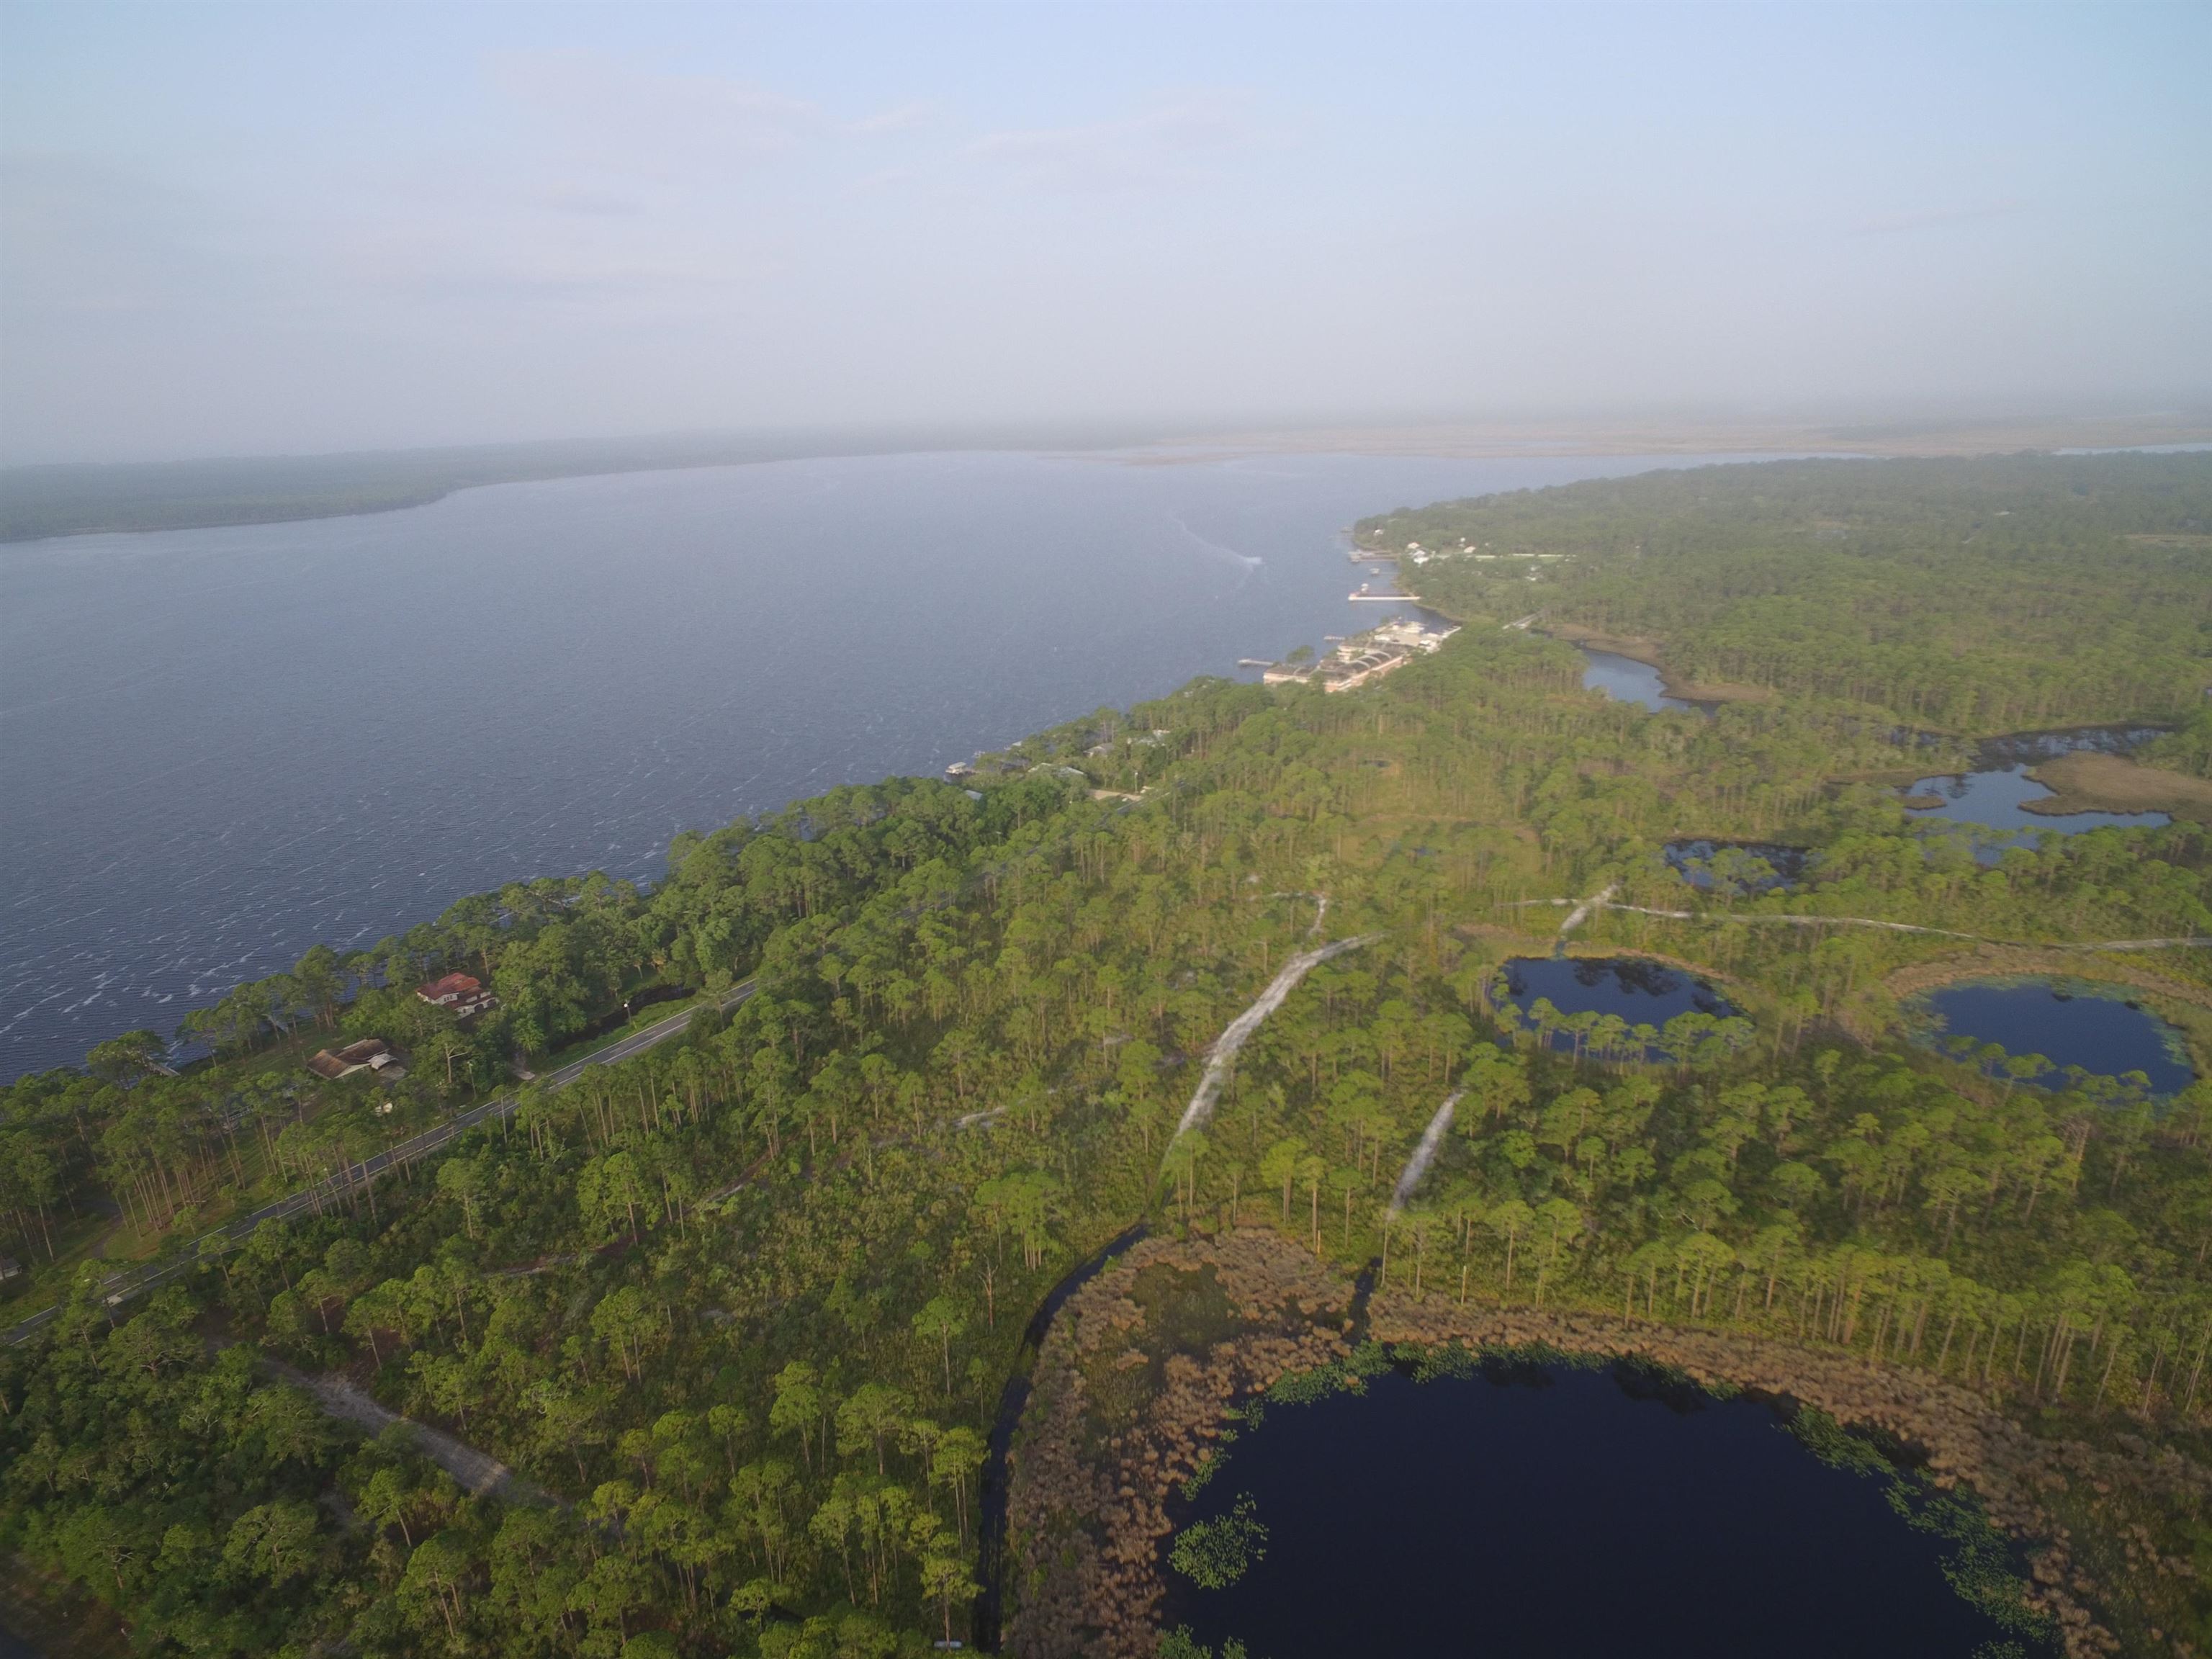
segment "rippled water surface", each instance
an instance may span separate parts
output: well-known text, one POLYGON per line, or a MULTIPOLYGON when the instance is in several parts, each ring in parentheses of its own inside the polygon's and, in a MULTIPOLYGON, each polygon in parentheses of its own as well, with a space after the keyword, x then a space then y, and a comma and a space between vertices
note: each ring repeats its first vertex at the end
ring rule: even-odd
POLYGON ((164 1030, 237 981, 284 967, 316 940, 356 948, 505 880, 590 869, 651 877, 670 835, 845 783, 937 768, 1049 724, 1386 619, 1389 608, 1344 603, 1357 580, 1339 532, 1357 517, 1407 503, 1648 469, 1650 460, 1263 457, 1166 465, 1017 454, 939 454, 832 459, 490 487, 404 512, 286 525, 74 538, 0 548, 0 1076, 77 1060, 91 1042, 141 1025, 164 1030))
POLYGON ((1241 1639, 1253 1659, 1340 1659, 1352 1655, 1544 1656, 1546 1659, 1717 1659, 1770 1655, 1800 1659, 1965 1659, 2005 1632, 1949 1589, 1942 1545, 1893 1513, 1880 1481, 1822 1464, 1796 1443, 1767 1406, 1650 1385, 1638 1375, 1517 1367, 1496 1383, 1477 1377, 1417 1382, 1395 1372, 1370 1380, 1367 1394, 1268 1409, 1177 1522, 1218 1516, 1249 1494, 1252 1516, 1268 1528, 1264 1555, 1228 1589, 1200 1589, 1165 1565, 1167 1627, 1186 1623, 1208 1645, 1241 1639))

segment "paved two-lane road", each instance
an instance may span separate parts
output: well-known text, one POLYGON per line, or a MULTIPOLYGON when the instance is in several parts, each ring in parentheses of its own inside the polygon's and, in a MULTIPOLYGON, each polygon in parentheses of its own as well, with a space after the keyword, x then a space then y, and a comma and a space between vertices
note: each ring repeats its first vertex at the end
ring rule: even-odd
MULTIPOLYGON (((507 1096, 482 1103, 312 1186, 278 1199, 196 1240, 167 1261, 127 1269, 111 1276, 103 1285, 109 1306, 116 1306, 182 1274, 198 1264, 240 1246, 264 1222, 285 1219, 306 1212, 441 1148, 459 1135, 486 1121, 511 1115, 520 1103, 518 1097, 507 1096)), ((617 1063, 683 1033, 701 1005, 695 1003, 542 1079, 549 1087, 567 1086, 591 1067, 617 1063)), ((58 1316, 58 1306, 42 1310, 8 1329, 3 1339, 8 1346, 24 1341, 58 1316)), ((755 981, 748 980, 733 988, 717 1005, 723 1012, 743 1003, 754 993, 755 981)))

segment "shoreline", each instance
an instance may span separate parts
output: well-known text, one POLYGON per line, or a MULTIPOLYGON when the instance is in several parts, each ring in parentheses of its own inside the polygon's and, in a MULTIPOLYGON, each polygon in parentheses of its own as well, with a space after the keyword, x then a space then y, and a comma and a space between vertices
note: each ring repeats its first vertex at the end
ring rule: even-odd
POLYGON ((2067 1528, 2045 1502, 2078 1480, 2096 1493, 2148 1482, 2212 1504, 2212 1471, 2103 1450, 2078 1441, 2039 1440, 1978 1392, 1916 1368, 1884 1364, 1784 1339, 1596 1314, 1456 1305, 1441 1295, 1381 1289, 1364 1301, 1342 1272, 1264 1226, 1209 1239, 1147 1240, 1073 1296, 1042 1347, 1011 1471, 1007 1505, 1012 1529, 1026 1542, 1015 1576, 1029 1589, 1008 1621, 1006 1651, 1031 1659, 1072 1659, 1077 1653, 1148 1659, 1164 1589, 1158 1560, 1171 1528, 1166 1504, 1221 1443, 1232 1408, 1285 1376, 1348 1356, 1362 1310, 1370 1340, 1389 1344, 1550 1348, 1564 1352, 1645 1359, 1683 1372, 1703 1387, 1726 1386, 1789 1399, 1914 1446, 1942 1486, 1966 1486, 1980 1498, 1993 1524, 2028 1548, 2033 1578, 2025 1597, 2052 1618, 2069 1659, 2117 1651, 2118 1640, 2078 1598, 2095 1591, 2073 1560, 2067 1528), (1158 1304, 1164 1282, 1220 1292, 1233 1320, 1200 1358, 1183 1351, 1151 1360, 1150 1389, 1137 1399, 1149 1307, 1158 1304))
POLYGON ((958 426, 939 428, 896 425, 807 430, 634 435, 613 438, 540 440, 404 449, 360 449, 326 453, 212 457, 163 461, 38 462, 0 467, 0 546, 92 535, 235 527, 371 515, 428 505, 463 490, 501 485, 784 462, 925 453, 1015 451, 1037 454, 1105 453, 1159 441, 1150 429, 1108 423, 1059 427, 1042 423, 1027 427, 958 426))
POLYGON ((1824 424, 1685 420, 1650 422, 1570 419, 1528 422, 1474 421, 1385 426, 1352 424, 1284 428, 1252 428, 1158 441, 1152 447, 1171 461, 1179 450, 1199 449, 1257 455, 1289 453, 1393 453, 1474 459, 1528 459, 1648 453, 1671 456, 1729 453, 1879 459, 1931 458, 2009 454, 2023 449, 2097 451, 2195 446, 2212 441, 2212 422, 2187 416, 1969 420, 1966 419, 1824 424))
MULTIPOLYGON (((2076 953, 2013 946, 1984 945, 1967 952, 1932 958, 1897 969, 1881 979, 1879 988, 1891 1000, 1894 1011, 1876 1035, 1896 1034, 1911 1041, 1912 1015, 1908 1004, 1949 986, 2019 980, 2079 982, 2130 989, 2139 994, 2149 1013, 2176 1035, 2191 1067, 2201 1078, 2212 1077, 2212 987, 2167 977, 2105 953, 2076 953)), ((1862 1043, 1873 1040, 1866 1031, 1846 1025, 1862 1043)))
POLYGON ((1638 636, 1614 635, 1571 622, 1535 627, 1533 630, 1579 648, 1618 655, 1656 669, 1660 673, 1663 695, 1684 702, 1704 703, 1765 703, 1778 700, 1779 693, 1769 687, 1721 682, 1705 684, 1682 678, 1662 660, 1661 643, 1638 636))

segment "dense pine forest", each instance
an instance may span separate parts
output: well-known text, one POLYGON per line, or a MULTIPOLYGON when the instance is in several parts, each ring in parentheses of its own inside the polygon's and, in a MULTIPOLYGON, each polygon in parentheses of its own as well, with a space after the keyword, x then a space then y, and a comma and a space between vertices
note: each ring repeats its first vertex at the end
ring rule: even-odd
MULTIPOLYGON (((1358 527, 1363 545, 1436 552, 1404 580, 1465 625, 1441 651, 1351 695, 1212 680, 1036 734, 955 783, 896 778, 678 841, 649 890, 588 875, 514 884, 351 957, 322 951, 188 1018, 189 1063, 144 1032, 0 1094, 0 1245, 21 1263, 0 1320, 61 1311, 0 1356, 0 1532, 24 1612, 94 1653, 882 1656, 975 1638, 989 1435, 1034 1311, 1069 1269, 1140 1220, 1162 1234, 1272 1228, 1346 1275, 1375 1261, 1455 1302, 1629 1311, 1686 1328, 1780 1335, 1970 1385, 2035 1432, 2212 1468, 2212 1084, 2179 1092, 1912 1041, 1910 994, 1952 973, 2067 970, 2127 986, 2212 1059, 2212 827, 2189 818, 2008 846, 1901 806, 1897 787, 2006 732, 2098 722, 2166 728, 2136 760, 2202 776, 2212 737, 2212 456, 1749 465, 1671 472, 1388 514, 1358 527), (1668 962, 1719 985, 1739 1015, 1647 1031, 1502 1003, 1503 964, 1551 951, 1569 906, 1603 891, 1563 948, 1668 962), (1710 710, 1652 713, 1583 690, 1571 628, 1650 641, 1682 678, 1759 690, 1710 710), (109 1303, 107 1276, 313 1181, 325 1196, 142 1299, 109 1303), (1176 1133, 1216 1037, 1297 951, 1361 939, 1310 972, 1240 1053, 1204 1127, 1176 1133), (471 1105, 512 1094, 519 1106, 374 1182, 347 1176, 362 1157, 471 1105), (1720 861, 1694 886, 1662 848, 1686 836, 1802 852, 1786 887, 1720 861), (505 1464, 504 1478, 464 1485, 430 1438, 328 1409, 339 1385, 505 1464), (554 1089, 543 1073, 690 1005, 680 1037, 554 1089), (1462 1090, 1455 1129, 1410 1208, 1385 1206, 1438 1101, 1462 1090), (318 1078, 307 1057, 372 1036, 404 1051, 408 1076, 318 1078), (414 990, 449 970, 480 978, 499 1006, 465 1023, 414 990)), ((2212 1523, 2154 1486, 2054 1498, 2096 1577, 2095 1613, 2130 1653, 2212 1650, 2212 1523)))
POLYGON ((1496 557, 1448 557, 1422 568, 1419 587, 1449 608, 1517 615, 1540 605, 1605 632, 1662 638, 1686 679, 1766 686, 1799 698, 1862 704, 1919 726, 1966 732, 2006 732, 2103 720, 2185 718, 2201 707, 2211 511, 2201 458, 2130 455, 1893 462, 1875 470, 1838 460, 1673 471, 1395 513, 1359 526, 1369 545, 1470 550, 1496 557), (1547 555, 1537 581, 1516 555, 1547 555))

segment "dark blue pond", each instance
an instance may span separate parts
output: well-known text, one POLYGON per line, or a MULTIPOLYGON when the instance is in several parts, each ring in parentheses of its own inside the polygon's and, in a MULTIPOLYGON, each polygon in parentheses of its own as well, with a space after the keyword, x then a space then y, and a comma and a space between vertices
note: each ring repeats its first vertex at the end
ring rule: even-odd
POLYGON ((1995 1043, 2012 1055, 2039 1054, 2062 1070, 2071 1066, 2100 1077, 2118 1077, 2139 1069, 2149 1078, 2153 1094, 2169 1095, 2190 1085, 2195 1074, 2170 1048, 2171 1028, 2115 988, 2039 981, 1963 983, 1943 988, 1928 996, 1927 1006, 1941 1022, 1939 1038, 1969 1036, 1981 1044, 1995 1043))
POLYGON ((1723 1028, 1720 1040, 1727 1046, 1729 1030, 1741 1035, 1746 1030, 1734 1008, 1707 983, 1658 963, 1639 958, 1511 958, 1502 965, 1503 1002, 1528 1019, 1539 1000, 1548 1002, 1559 1015, 1614 1015, 1631 1030, 1643 1026, 1671 1041, 1649 1043, 1593 1042, 1591 1034, 1554 1029, 1549 1041, 1553 1048, 1601 1059, 1692 1058, 1714 1035, 1716 1021, 1736 1019, 1737 1024, 1723 1028), (1702 1017, 1686 1022, 1692 1030, 1666 1032, 1668 1023, 1685 1016, 1702 1017))
POLYGON ((1525 1012, 1539 999, 1547 1000, 1563 1014, 1589 1012, 1617 1014, 1630 1023, 1659 1026, 1679 1014, 1693 1012, 1723 1018, 1736 1012, 1705 982, 1658 963, 1640 958, 1512 958, 1504 964, 1509 1001, 1525 1012))
POLYGON ((1717 842, 1708 839, 1670 841, 1661 848, 1663 859, 1687 884, 1701 890, 1741 896, 1788 890, 1802 880, 1808 860, 1805 849, 1772 843, 1717 842))
POLYGON ((1419 1382, 1395 1372, 1370 1380, 1365 1395, 1340 1394, 1306 1406, 1272 1406, 1177 1523, 1228 1514, 1243 1494, 1268 1533, 1264 1556, 1228 1588, 1203 1590, 1168 1567, 1164 1629, 1187 1624, 1207 1644, 1240 1638, 1254 1659, 1337 1659, 1359 1655, 1542 1656, 1544 1659, 1733 1659, 1751 1655, 1813 1659, 1963 1659, 2005 1632, 1948 1585, 1942 1545, 1892 1511, 1882 1480, 1826 1466, 1802 1448, 1767 1405, 1650 1386, 1638 1375, 1528 1368, 1497 1384, 1478 1376, 1419 1382))

